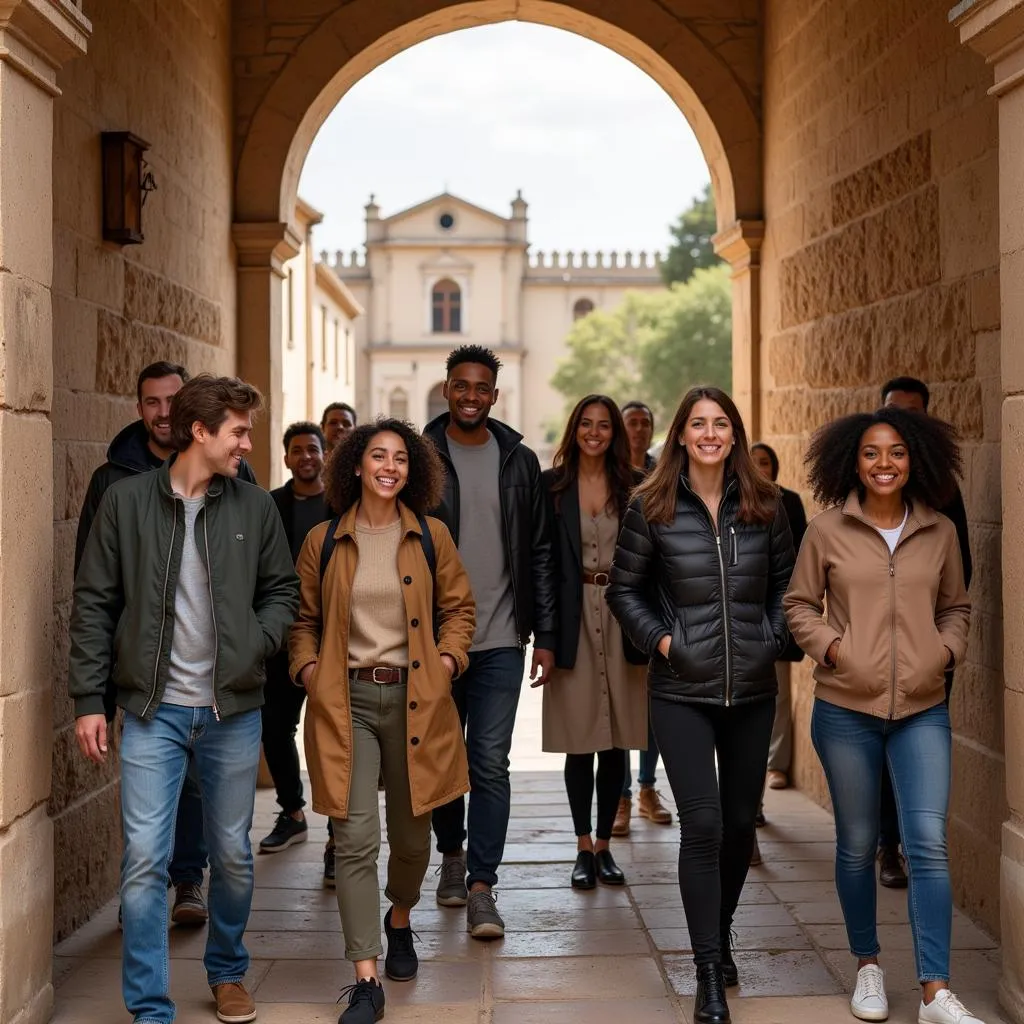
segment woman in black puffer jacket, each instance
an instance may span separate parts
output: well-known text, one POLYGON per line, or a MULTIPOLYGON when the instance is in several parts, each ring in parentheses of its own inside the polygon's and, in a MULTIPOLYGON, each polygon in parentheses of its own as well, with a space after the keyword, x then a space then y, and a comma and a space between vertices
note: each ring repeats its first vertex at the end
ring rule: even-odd
POLYGON ((718 388, 700 386, 687 393, 677 411, 657 465, 638 489, 625 517, 614 559, 606 601, 634 645, 650 656, 651 718, 678 810, 681 833, 679 861, 680 887, 699 980, 693 1020, 701 1024, 727 1024, 730 1019, 723 984, 737 984, 729 937, 732 920, 748 870, 767 761, 777 687, 774 664, 789 640, 782 603, 795 559, 790 528, 776 488, 754 469, 742 420, 731 398, 718 388))

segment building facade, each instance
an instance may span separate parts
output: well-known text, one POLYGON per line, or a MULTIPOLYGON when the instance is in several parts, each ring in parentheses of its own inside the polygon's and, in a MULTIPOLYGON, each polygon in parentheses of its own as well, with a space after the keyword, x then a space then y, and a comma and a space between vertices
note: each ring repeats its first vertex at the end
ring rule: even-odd
MULTIPOLYGON (((373 198, 366 206, 365 251, 336 255, 329 266, 367 313, 354 324, 357 348, 356 403, 361 415, 395 414, 421 425, 448 408, 442 394, 447 353, 461 344, 479 344, 495 350, 503 362, 496 416, 522 432, 544 461, 550 456, 565 420, 565 398, 551 387, 551 377, 566 351, 565 340, 574 320, 596 309, 611 309, 620 303, 628 290, 662 290, 657 256, 647 254, 530 252, 527 202, 518 194, 507 218, 445 192, 405 210, 384 218, 373 198)), ((324 252, 318 267, 327 266, 329 256, 324 252)))

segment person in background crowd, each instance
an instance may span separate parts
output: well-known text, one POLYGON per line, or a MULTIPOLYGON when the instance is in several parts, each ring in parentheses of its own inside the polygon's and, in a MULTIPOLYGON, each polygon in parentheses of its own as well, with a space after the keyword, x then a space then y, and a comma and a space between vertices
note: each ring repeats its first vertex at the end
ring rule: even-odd
POLYGON ((807 451, 809 478, 815 500, 827 510, 810 522, 784 604, 796 642, 816 661, 811 737, 825 772, 836 820, 836 883, 852 953, 858 960, 857 982, 850 1005, 853 1016, 870 1021, 886 1020, 888 1011, 876 924, 875 860, 882 775, 886 765, 892 777, 910 876, 908 904, 918 980, 922 987, 919 1024, 980 1024, 949 990, 952 899, 946 841, 951 759, 951 735, 943 675, 964 657, 971 614, 955 527, 935 510, 950 501, 962 462, 952 428, 943 422, 891 407, 841 418, 816 432, 807 451))
MULTIPOLYGON (((883 771, 878 854, 880 884, 890 888, 906 888, 908 883, 904 862, 900 852, 901 839, 894 795, 889 770, 883 771)), ((925 383, 914 377, 896 377, 882 386, 881 395, 883 406, 897 408, 928 415, 931 394, 925 383)), ((965 585, 969 588, 972 576, 972 564, 967 517, 961 490, 957 484, 951 500, 938 510, 952 521, 956 530, 964 572, 965 585)), ((946 701, 948 705, 953 683, 953 671, 948 671, 945 677, 946 701)))
POLYGON ((258 768, 265 659, 280 647, 298 608, 298 583, 279 517, 267 492, 237 479, 243 456, 251 449, 252 419, 263 403, 259 391, 240 380, 201 375, 183 384, 171 402, 168 440, 176 453, 156 471, 137 474, 108 489, 100 504, 75 581, 68 688, 75 702, 76 738, 83 754, 100 765, 108 758, 108 731, 103 702, 109 678, 115 678, 117 703, 124 711, 120 751, 120 790, 124 846, 121 874, 123 992, 126 1006, 137 1022, 170 1024, 176 1012, 169 995, 166 877, 179 794, 193 760, 203 798, 204 830, 212 865, 205 967, 221 1021, 244 1022, 256 1019, 256 1005, 242 983, 250 962, 243 940, 253 894, 253 860, 249 841, 258 768))
MULTIPOLYGON (((183 366, 161 360, 145 367, 137 378, 137 411, 140 418, 120 431, 108 448, 107 461, 93 473, 80 512, 75 548, 74 571, 77 576, 87 541, 101 501, 108 488, 117 481, 159 468, 173 453, 170 434, 170 410, 172 398, 190 376, 183 366)), ((182 789, 176 820, 173 853, 168 869, 169 881, 175 890, 171 920, 178 925, 203 925, 208 917, 202 886, 207 860, 207 851, 203 833, 203 808, 192 761, 182 789)), ((108 684, 104 702, 108 721, 113 721, 116 712, 115 687, 112 680, 108 684)), ((251 469, 244 459, 239 468, 239 478, 255 483, 251 469)))
MULTIPOLYGON (((305 805, 298 752, 295 738, 306 693, 302 686, 293 682, 289 673, 287 650, 267 660, 267 682, 263 710, 263 747, 268 767, 274 782, 280 811, 273 829, 259 844, 260 853, 274 853, 307 839, 308 826, 302 809, 305 805)), ((306 536, 313 526, 332 518, 325 499, 323 477, 326 442, 321 429, 314 423, 298 422, 289 426, 284 434, 285 464, 292 479, 271 492, 284 526, 293 560, 297 559, 306 536)), ((335 861, 332 828, 329 821, 327 842, 324 854, 324 885, 333 888, 335 880, 335 861)))
POLYGON ((290 667, 308 691, 305 741, 314 808, 332 817, 336 842, 337 896, 347 959, 354 962, 356 978, 339 1024, 370 1024, 383 1016, 385 997, 377 975, 381 924, 377 864, 381 836, 376 782, 383 771, 389 852, 386 895, 392 905, 383 920, 388 946, 384 972, 394 981, 411 981, 419 971, 409 913, 417 903, 430 855, 430 811, 468 790, 468 769, 459 716, 451 696, 452 679, 467 669, 475 619, 470 583, 446 527, 423 513, 439 501, 444 474, 434 446, 403 421, 384 419, 359 427, 340 444, 327 469, 327 500, 339 517, 310 531, 297 561, 302 595, 300 612, 289 639, 290 667))
POLYGON ((328 404, 322 413, 321 428, 325 436, 327 453, 332 452, 337 445, 354 430, 357 425, 357 415, 352 406, 343 402, 336 402, 328 404))
MULTIPOLYGON (((654 418, 649 406, 634 399, 621 407, 628 442, 630 463, 641 477, 653 468, 655 460, 649 453, 654 431, 654 418)), ((652 726, 649 724, 646 750, 640 750, 638 815, 658 824, 671 824, 672 817, 655 788, 657 763, 660 755, 652 726)), ((629 834, 632 809, 632 776, 628 752, 626 750, 624 782, 612 829, 612 836, 625 836, 629 834)))
MULTIPOLYGON (((803 660, 804 654, 790 637, 790 642, 775 666, 779 689, 768 760, 767 787, 773 789, 788 788, 792 754, 791 665, 803 660)), ((780 496, 789 521, 794 543, 794 550, 798 552, 806 529, 807 521, 802 501, 798 493, 787 488, 779 487, 780 496)), ((751 457, 756 468, 765 478, 777 484, 780 466, 777 454, 769 445, 761 442, 751 445, 751 457)), ((762 863, 756 832, 751 867, 762 863)), ((766 824, 762 802, 757 821, 759 827, 766 824)))
POLYGON ((656 466, 639 487, 623 522, 606 599, 633 645, 650 657, 651 715, 678 812, 680 828, 679 884, 698 977, 694 1017, 696 1024, 729 1024, 725 986, 738 981, 731 945, 731 925, 749 867, 755 835, 755 820, 764 784, 777 688, 774 664, 789 641, 782 606, 794 559, 790 526, 776 489, 754 469, 741 416, 731 398, 717 387, 695 387, 685 395, 675 415, 656 466))
POLYGON ((443 855, 436 900, 442 906, 466 906, 468 931, 479 939, 503 937, 504 927, 492 889, 497 882, 510 815, 509 753, 524 672, 524 651, 532 632, 535 641, 530 677, 544 683, 553 668, 556 630, 556 584, 539 462, 517 432, 489 415, 498 399, 497 377, 501 362, 490 349, 467 344, 449 354, 444 392, 450 410, 427 425, 424 432, 436 445, 445 469, 443 495, 434 513, 445 523, 454 539, 477 596, 476 625, 468 670, 457 679, 452 692, 465 728, 471 785, 468 815, 468 841, 463 797, 435 810, 432 820, 439 850, 443 855))
POLYGON ((554 459, 554 468, 542 474, 554 534, 553 551, 557 569, 559 620, 555 668, 543 691, 543 750, 566 753, 564 776, 577 839, 577 859, 570 878, 573 888, 592 889, 596 884, 623 885, 625 880, 608 847, 630 747, 643 747, 648 731, 644 654, 628 650, 604 599, 619 527, 633 488, 642 477, 631 468, 625 424, 613 400, 603 395, 588 395, 575 406, 554 459), (595 785, 594 757, 597 753, 597 827, 595 844, 591 816, 595 785))

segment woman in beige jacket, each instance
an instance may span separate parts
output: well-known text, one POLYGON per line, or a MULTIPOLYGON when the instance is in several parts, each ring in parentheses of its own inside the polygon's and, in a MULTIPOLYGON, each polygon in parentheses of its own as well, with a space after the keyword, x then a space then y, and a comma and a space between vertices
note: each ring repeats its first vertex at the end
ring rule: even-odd
POLYGON ((951 739, 943 673, 961 661, 966 649, 970 611, 954 524, 935 511, 952 494, 961 459, 950 426, 927 416, 889 408, 871 414, 849 416, 821 429, 812 440, 807 459, 814 498, 828 509, 809 523, 784 603, 794 640, 816 663, 812 739, 828 780, 837 829, 836 884, 858 973, 850 1011, 861 1020, 882 1021, 889 1015, 883 973, 878 963, 874 862, 879 820, 881 774, 886 763, 893 781, 909 874, 909 911, 921 998, 919 1024, 980 1024, 948 989, 952 903, 946 846, 946 821, 950 784, 951 739))
POLYGON ((457 710, 451 696, 451 679, 466 668, 475 625, 475 608, 468 577, 446 526, 422 514, 439 501, 444 471, 432 443, 403 421, 381 420, 356 428, 333 453, 327 469, 326 496, 339 517, 309 532, 296 563, 301 586, 300 612, 289 638, 290 673, 308 689, 304 734, 314 810, 331 817, 335 833, 337 894, 348 959, 355 962, 356 982, 348 991, 349 1005, 340 1018, 342 1024, 369 1024, 384 1015, 384 992, 377 979, 376 959, 381 953, 377 861, 380 845, 377 782, 383 775, 389 845, 387 896, 392 905, 383 921, 388 947, 384 972, 394 981, 412 980, 418 968, 410 920, 429 861, 431 811, 468 791, 467 759, 457 710))

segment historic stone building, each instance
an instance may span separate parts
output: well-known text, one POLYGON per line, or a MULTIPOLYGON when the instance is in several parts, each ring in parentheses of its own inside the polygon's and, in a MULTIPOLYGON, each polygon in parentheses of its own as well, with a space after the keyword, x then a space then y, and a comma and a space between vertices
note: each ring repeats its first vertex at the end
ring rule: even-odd
MULTIPOLYGON (((373 198, 366 207, 365 252, 337 253, 331 267, 368 314, 354 324, 360 358, 356 382, 357 407, 362 415, 395 414, 422 424, 447 407, 441 392, 448 351, 469 342, 492 348, 503 361, 497 415, 524 433, 527 441, 545 460, 564 421, 565 400, 549 383, 565 348, 565 340, 574 320, 596 309, 611 309, 620 303, 628 290, 662 290, 656 256, 644 253, 530 252, 526 201, 518 194, 507 218, 446 193, 384 218, 373 198)), ((319 268, 329 260, 323 252, 319 268)))
MULTIPOLYGON (((1024 488, 1024 0, 831 0, 281 0, 0 0, 0 1024, 45 1021, 52 1004, 51 941, 81 923, 115 888, 119 836, 116 765, 95 768, 77 754, 64 686, 73 541, 81 493, 109 438, 131 415, 136 370, 156 356, 243 375, 262 388, 271 400, 254 456, 263 481, 278 462, 283 421, 284 266, 305 238, 296 195, 303 160, 324 117, 355 82, 406 46, 454 29, 518 18, 571 30, 618 51, 658 80, 694 128, 711 169, 720 227, 715 244, 734 274, 734 389, 753 433, 776 442, 793 486, 808 433, 829 415, 875 404, 877 383, 893 371, 918 372, 936 385, 936 410, 959 426, 967 448, 965 491, 977 562, 970 658, 958 675, 952 710, 955 737, 951 851, 957 901, 1003 939, 1002 1001, 1012 1019, 1024 1021, 1024 547, 1020 537, 1024 488), (115 129, 147 141, 142 169, 132 137, 119 137, 105 175, 100 134, 115 129)), ((805 737, 798 752, 799 785, 821 797, 821 778, 805 737)), ((798 687, 798 722, 806 738, 808 688, 798 687)))

